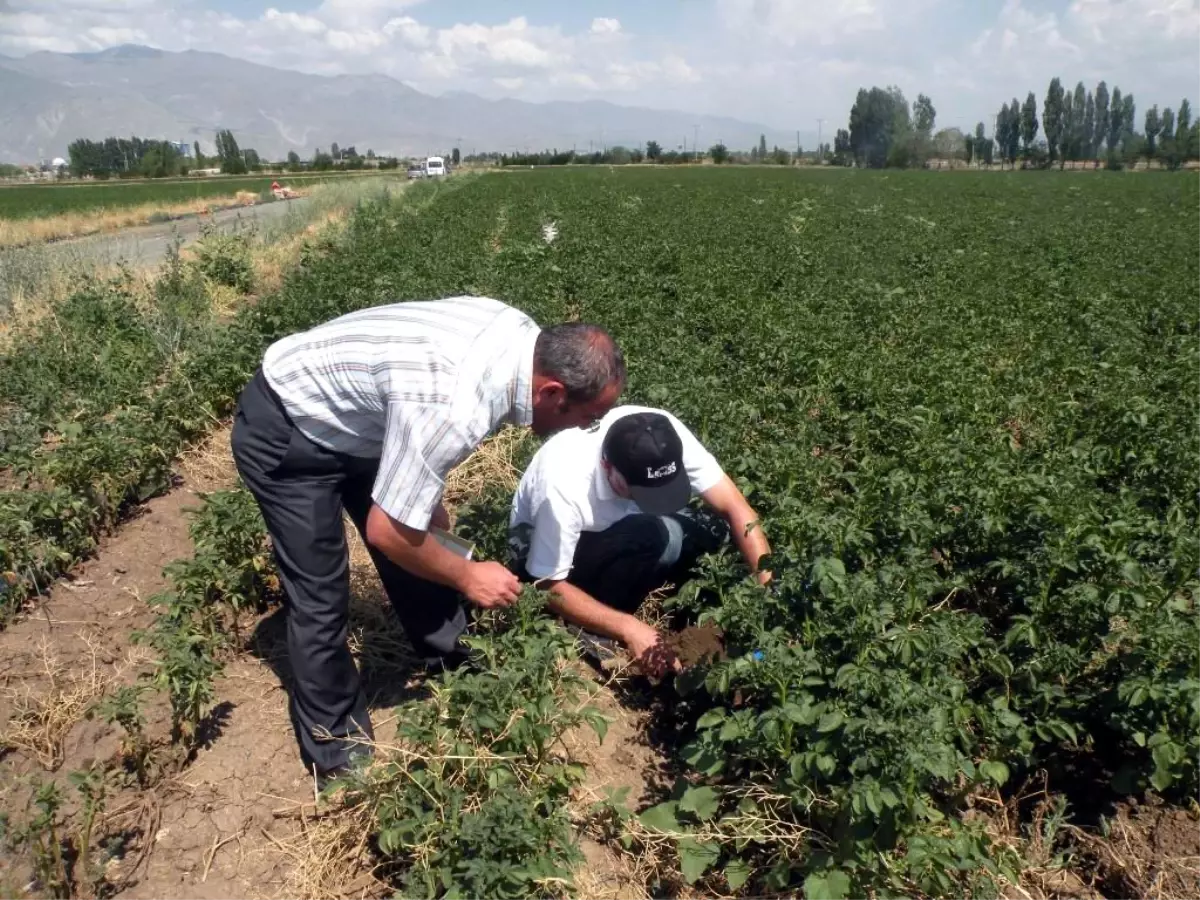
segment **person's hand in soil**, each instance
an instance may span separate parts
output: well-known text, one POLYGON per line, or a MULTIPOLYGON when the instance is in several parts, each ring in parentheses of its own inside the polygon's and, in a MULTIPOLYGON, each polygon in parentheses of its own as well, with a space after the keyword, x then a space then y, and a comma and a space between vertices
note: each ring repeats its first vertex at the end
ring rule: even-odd
POLYGON ((625 638, 626 646, 634 659, 648 676, 658 678, 670 671, 680 671, 681 665, 672 650, 663 642, 662 637, 656 629, 635 619, 625 638))

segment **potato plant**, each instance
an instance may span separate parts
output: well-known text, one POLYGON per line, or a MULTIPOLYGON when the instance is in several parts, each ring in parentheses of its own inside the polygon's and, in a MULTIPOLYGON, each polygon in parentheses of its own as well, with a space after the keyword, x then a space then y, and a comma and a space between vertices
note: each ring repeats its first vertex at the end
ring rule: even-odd
MULTIPOLYGON (((18 409, 26 386, 35 400, 4 427, 6 462, 20 482, 0 490, 0 568, 10 609, 71 565, 126 506, 165 486, 174 454, 229 409, 271 340, 349 311, 392 300, 474 293, 500 297, 546 322, 580 318, 609 326, 630 360, 626 400, 668 407, 698 432, 762 514, 775 551, 769 591, 748 582, 733 557, 711 559, 701 579, 676 599, 676 611, 721 625, 730 658, 688 675, 671 707, 688 785, 643 815, 643 840, 669 842, 684 877, 749 894, 984 894, 1013 873, 1013 860, 964 814, 978 793, 1007 795, 1043 770, 1069 810, 1151 791, 1177 803, 1195 795, 1200 744, 1200 684, 1195 414, 1200 375, 1196 175, 1051 179, 1021 174, 729 171, 526 172, 411 190, 400 204, 364 204, 340 242, 313 246, 284 288, 221 324, 198 329, 168 367, 109 371, 126 357, 114 329, 138 346, 158 347, 115 298, 87 300, 83 350, 37 362, 64 402, 0 361, 4 409, 18 409), (747 838, 744 800, 770 788, 775 819, 794 826, 787 841, 747 838), (545 242, 541 226, 552 220, 558 237, 545 242)), ((413 891, 452 892, 454 884, 502 893, 515 882, 483 883, 431 827, 388 846, 413 891)), ((529 817, 533 799, 490 786, 495 798, 470 827, 518 843, 530 836, 500 826, 529 817)), ((469 512, 470 531, 499 547, 506 501, 492 496, 469 512)), ((515 654, 496 664, 496 678, 522 684, 515 654)), ((450 710, 451 720, 480 740, 490 726, 450 710)), ((222 576, 223 591, 250 598, 239 580, 222 576)), ((183 618, 203 632, 202 604, 183 618)), ((475 684, 498 722, 489 684, 475 684)), ((417 801, 400 785, 396 809, 417 801)))
POLYGON ((561 741, 568 731, 587 724, 602 738, 608 723, 584 701, 586 681, 568 665, 574 639, 546 616, 537 592, 528 587, 517 606, 492 617, 469 641, 474 654, 472 662, 446 675, 432 687, 432 695, 398 707, 397 750, 386 759, 349 775, 337 785, 346 789, 343 801, 350 809, 367 809, 382 870, 403 896, 440 897, 512 896, 557 897, 568 895, 574 865, 581 861, 566 805, 585 770, 566 755, 561 741))

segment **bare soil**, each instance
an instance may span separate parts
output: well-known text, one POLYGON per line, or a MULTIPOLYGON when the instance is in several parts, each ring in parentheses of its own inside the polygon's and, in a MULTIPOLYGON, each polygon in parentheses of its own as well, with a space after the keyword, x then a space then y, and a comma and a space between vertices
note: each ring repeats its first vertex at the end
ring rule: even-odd
POLYGON ((1193 811, 1168 806, 1151 796, 1144 804, 1132 799, 1118 805, 1117 812, 1107 823, 1107 835, 1076 831, 1092 869, 1094 886, 1107 897, 1185 898, 1200 897, 1200 822, 1193 811))
MULTIPOLYGON (((139 897, 265 896, 282 880, 271 840, 292 827, 276 813, 313 794, 296 752, 281 683, 267 663, 247 652, 228 662, 216 688, 219 702, 206 743, 189 766, 159 781, 149 792, 131 788, 109 795, 99 832, 125 832, 124 858, 112 864, 108 880, 128 883, 118 896, 139 897)), ((36 611, 0 634, 0 728, 7 739, 31 704, 40 701, 64 719, 60 751, 55 755, 11 748, 0 762, 0 801, 8 811, 24 810, 31 791, 30 778, 56 779, 74 804, 64 775, 116 757, 120 746, 120 729, 82 717, 87 705, 110 687, 133 682, 149 657, 131 643, 131 633, 149 626, 155 616, 146 599, 168 587, 161 568, 193 552, 184 509, 197 505, 196 491, 214 486, 187 484, 148 503, 135 518, 102 542, 96 555, 57 585, 36 611), (66 702, 82 693, 84 702, 66 702)), ((147 705, 147 730, 151 738, 165 741, 169 729, 166 705, 156 698, 147 705)), ((0 860, 0 885, 25 886, 28 874, 18 869, 6 872, 0 860)))
POLYGON ((664 640, 685 667, 709 663, 727 658, 721 628, 709 625, 687 627, 679 632, 669 634, 664 640))

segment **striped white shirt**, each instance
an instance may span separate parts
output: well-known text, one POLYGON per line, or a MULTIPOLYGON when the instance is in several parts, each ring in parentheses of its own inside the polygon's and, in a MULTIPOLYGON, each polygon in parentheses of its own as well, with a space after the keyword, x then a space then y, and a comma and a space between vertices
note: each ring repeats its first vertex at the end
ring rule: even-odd
POLYGON ((445 477, 491 432, 504 423, 528 426, 532 421, 532 379, 534 348, 539 328, 528 316, 496 300, 482 297, 455 297, 442 300, 391 304, 362 310, 279 340, 266 351, 262 371, 297 429, 314 442, 332 451, 356 457, 381 459, 372 498, 390 517, 409 527, 425 531, 443 492, 445 477))

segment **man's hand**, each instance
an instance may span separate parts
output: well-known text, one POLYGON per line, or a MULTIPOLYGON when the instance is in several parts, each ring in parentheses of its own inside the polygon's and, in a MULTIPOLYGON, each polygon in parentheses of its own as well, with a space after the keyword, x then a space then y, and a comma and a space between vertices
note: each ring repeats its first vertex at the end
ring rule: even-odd
POLYGON ((516 575, 498 562, 492 561, 470 563, 459 587, 469 601, 484 609, 502 606, 508 606, 516 602, 520 592, 520 582, 516 575))
POLYGON ((631 654, 647 675, 657 678, 669 671, 679 671, 682 667, 673 653, 662 641, 661 635, 653 628, 638 620, 633 620, 624 636, 624 641, 631 654))

